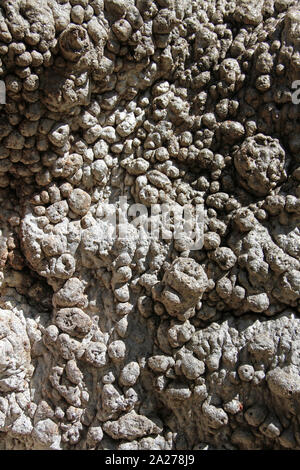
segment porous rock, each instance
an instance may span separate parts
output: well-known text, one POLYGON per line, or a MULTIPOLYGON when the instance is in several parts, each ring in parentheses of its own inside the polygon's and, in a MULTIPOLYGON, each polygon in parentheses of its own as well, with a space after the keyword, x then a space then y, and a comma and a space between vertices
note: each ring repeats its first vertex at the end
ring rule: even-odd
POLYGON ((300 255, 299 76, 299 0, 6 0, 0 2, 0 450, 112 450, 299 449, 300 357, 300 255))

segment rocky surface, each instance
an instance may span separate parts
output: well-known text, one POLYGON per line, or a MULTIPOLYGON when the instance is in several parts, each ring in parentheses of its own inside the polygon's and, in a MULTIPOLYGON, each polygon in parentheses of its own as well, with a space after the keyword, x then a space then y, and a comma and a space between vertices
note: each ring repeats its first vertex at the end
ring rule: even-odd
POLYGON ((0 449, 300 449, 300 240, 299 233, 300 211, 300 107, 292 102, 292 82, 300 78, 300 17, 298 0, 0 0, 0 78, 6 85, 6 102, 0 108, 0 449), (149 209, 155 204, 176 203, 176 207, 204 204, 204 239, 202 248, 191 250, 187 239, 141 239, 132 225, 126 239, 114 233, 108 206, 125 195, 129 204, 138 203, 149 209))

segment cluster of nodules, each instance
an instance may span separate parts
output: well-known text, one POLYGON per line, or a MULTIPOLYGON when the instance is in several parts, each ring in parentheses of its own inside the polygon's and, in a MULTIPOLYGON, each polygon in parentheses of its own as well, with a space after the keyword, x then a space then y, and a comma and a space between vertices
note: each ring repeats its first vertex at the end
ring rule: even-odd
POLYGON ((0 105, 0 290, 0 445, 6 449, 261 449, 300 448, 298 408, 300 398, 299 365, 300 237, 299 107, 292 102, 292 84, 300 70, 300 17, 294 0, 247 1, 111 0, 0 0, 0 76, 6 87, 6 105, 0 105), (139 203, 148 209, 147 223, 156 222, 155 204, 172 204, 178 210, 186 205, 204 205, 203 248, 193 250, 186 232, 175 239, 140 238, 137 226, 131 224, 125 238, 116 234, 111 211, 125 195, 128 205, 139 203))

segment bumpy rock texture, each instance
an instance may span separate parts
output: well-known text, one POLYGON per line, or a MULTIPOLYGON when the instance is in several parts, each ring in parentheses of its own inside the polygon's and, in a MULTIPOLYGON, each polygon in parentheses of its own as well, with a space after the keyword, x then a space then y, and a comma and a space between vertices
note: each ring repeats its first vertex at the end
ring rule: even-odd
POLYGON ((0 78, 6 82, 7 102, 0 107, 0 449, 300 449, 300 230, 300 106, 292 103, 292 82, 300 77, 300 17, 298 0, 0 0, 0 78), (205 203, 204 248, 192 251, 184 237, 178 240, 139 240, 134 227, 126 240, 113 236, 111 223, 105 217, 105 203, 118 201, 121 195, 146 206, 174 201, 179 205, 205 203))

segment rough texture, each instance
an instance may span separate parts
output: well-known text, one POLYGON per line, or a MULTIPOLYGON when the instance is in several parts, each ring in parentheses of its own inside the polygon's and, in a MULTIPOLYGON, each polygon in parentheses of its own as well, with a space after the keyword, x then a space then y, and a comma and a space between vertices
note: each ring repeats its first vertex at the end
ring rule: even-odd
POLYGON ((300 211, 300 106, 292 103, 292 82, 300 77, 300 21, 298 0, 0 0, 0 78, 6 85, 6 104, 0 105, 0 449, 300 449, 300 240, 299 233, 300 211), (204 247, 192 251, 184 234, 177 239, 140 239, 134 224, 125 240, 114 233, 107 203, 118 203, 120 196, 126 196, 128 204, 139 203, 150 209, 152 204, 176 203, 177 210, 187 204, 204 204, 204 247))

